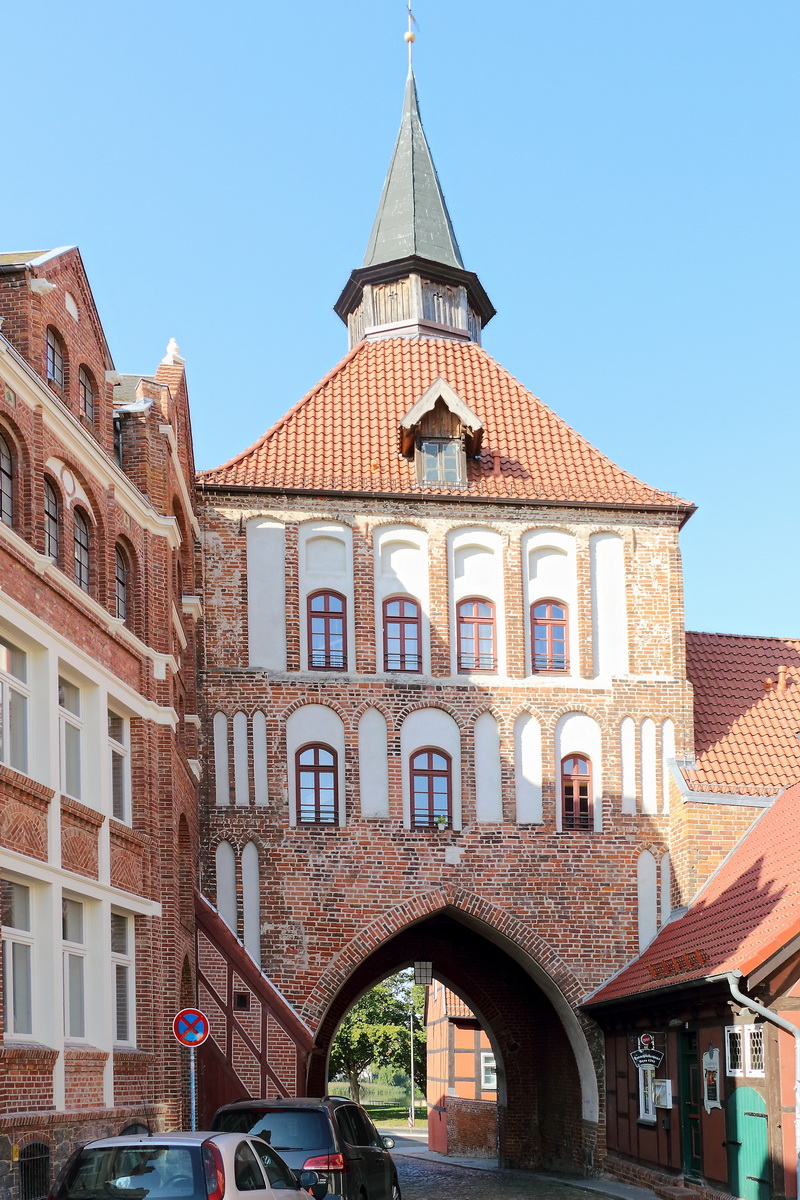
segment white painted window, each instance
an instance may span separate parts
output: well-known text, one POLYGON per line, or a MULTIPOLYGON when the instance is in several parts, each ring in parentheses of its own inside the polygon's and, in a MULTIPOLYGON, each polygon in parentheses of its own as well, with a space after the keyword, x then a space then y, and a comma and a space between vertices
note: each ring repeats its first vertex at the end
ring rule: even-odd
MULTIPOLYGON (((541 529, 526 532, 522 540, 523 578, 525 614, 524 624, 526 675, 536 677, 543 673, 534 670, 536 663, 536 649, 532 641, 532 612, 539 602, 547 600, 561 605, 566 613, 566 667, 563 672, 565 677, 578 676, 580 668, 578 650, 576 548, 574 536, 561 530, 541 529)), ((551 670, 554 664, 550 662, 547 666, 543 677, 548 684, 562 672, 551 670)))
POLYGON ((2 926, 4 1027, 6 1035, 23 1038, 32 1036, 34 1015, 33 962, 34 948, 31 888, 18 882, 4 879, 0 883, 0 922, 2 926))
POLYGON ((260 882, 259 858, 257 846, 251 841, 246 844, 242 853, 243 932, 244 945, 253 960, 260 966, 261 960, 260 882))
POLYGON ((58 685, 59 719, 60 783, 61 794, 80 800, 82 796, 83 746, 84 726, 82 716, 82 698, 80 688, 63 676, 59 676, 58 685))
POLYGON ((541 731, 539 723, 530 713, 523 713, 516 719, 514 729, 515 751, 515 772, 516 818, 517 823, 542 823, 542 754, 541 731))
POLYGON ((131 824, 130 734, 128 720, 110 708, 107 711, 108 739, 108 747, 111 783, 112 814, 118 821, 131 824))
MULTIPOLYGON (((602 797, 603 793, 602 742, 600 729, 596 721, 586 713, 574 712, 562 715, 557 722, 555 733, 555 760, 556 776, 560 786, 562 769, 565 759, 577 755, 588 760, 591 765, 591 794, 589 798, 592 815, 592 829, 597 832, 602 830, 602 797)), ((556 806, 557 822, 557 831, 561 832, 563 828, 562 804, 556 806)))
POLYGON ((461 740, 459 728, 453 718, 441 709, 427 708, 414 711, 407 716, 401 727, 401 749, 404 828, 412 828, 411 780, 412 772, 412 760, 418 751, 431 748, 448 756, 450 763, 452 829, 459 830, 462 826, 461 791, 461 740))
POLYGON ((110 918, 111 957, 113 977, 114 1027, 114 1041, 119 1044, 130 1045, 135 1043, 134 1020, 135 1008, 133 923, 131 918, 123 913, 112 911, 110 918))
POLYGON ((0 762, 22 773, 28 773, 28 731, 30 690, 28 686, 28 657, 26 653, 4 637, 0 637, 0 762))
POLYGON ((748 1077, 765 1077, 765 1059, 764 1026, 757 1024, 751 1024, 744 1027, 745 1041, 745 1072, 748 1077))
POLYGON ((388 746, 387 725, 383 713, 371 706, 360 716, 358 728, 359 762, 359 784, 362 818, 384 818, 389 816, 388 746))
POLYGON ((493 632, 492 643, 490 670, 501 674, 505 672, 505 610, 502 541, 500 535, 489 529, 471 528, 452 531, 448 536, 451 601, 450 609, 451 667, 453 674, 459 673, 459 624, 457 615, 460 604, 468 599, 487 602, 493 609, 493 632))
POLYGON ((377 633, 379 670, 430 673, 429 594, 427 536, 423 531, 407 526, 384 526, 374 532, 375 584, 375 625, 377 633), (403 629, 394 615, 407 618, 410 614, 399 608, 405 598, 418 606, 419 663, 413 660, 413 622, 406 621, 403 629), (398 633, 405 633, 405 645, 398 645, 398 633), (387 620, 394 628, 387 628, 387 620))
POLYGON ((744 1073, 744 1039, 742 1026, 730 1026, 725 1028, 726 1062, 726 1075, 740 1078, 744 1073))
POLYGON ((299 533, 300 631, 301 645, 301 662, 303 669, 314 668, 309 641, 312 621, 309 609, 310 597, 335 594, 342 606, 339 610, 342 619, 341 642, 335 641, 342 660, 326 655, 315 669, 335 669, 351 671, 355 665, 355 636, 352 529, 348 526, 325 522, 311 522, 300 526, 299 533))
POLYGON ((638 1067, 639 1116, 639 1120, 644 1122, 655 1123, 656 1119, 656 1112, 654 1092, 655 1066, 647 1065, 638 1067))
MULTIPOLYGON (((289 821, 293 826, 301 823, 299 787, 300 775, 298 768, 304 765, 298 762, 298 752, 312 746, 322 747, 333 752, 334 761, 331 765, 334 773, 335 813, 330 825, 341 826, 345 824, 346 803, 345 798, 345 736, 343 721, 332 708, 324 705, 308 704, 292 712, 286 722, 287 769, 289 786, 289 821)), ((320 786, 328 784, 329 780, 322 769, 326 764, 309 762, 310 774, 316 774, 320 786)), ((326 792, 332 790, 324 786, 326 792)))
POLYGON ((497 1086, 497 1081, 496 1062, 494 1054, 490 1052, 483 1051, 481 1054, 481 1086, 483 1090, 496 1090, 497 1086))
POLYGON ((65 1038, 72 1040, 83 1040, 86 1035, 86 976, 85 905, 79 901, 65 896, 62 900, 62 930, 64 1025, 65 1038))
POLYGON ((490 712, 484 712, 478 719, 475 725, 475 763, 476 817, 479 822, 501 822, 503 818, 501 759, 500 748, 500 737, 496 719, 490 712))
POLYGON ((230 842, 222 841, 216 847, 215 856, 217 895, 217 909, 221 917, 236 936, 238 927, 237 912, 236 869, 235 854, 230 842))
POLYGON ((623 677, 628 674, 628 634, 624 547, 622 539, 619 535, 605 532, 590 535, 590 560, 594 673, 597 678, 623 677))

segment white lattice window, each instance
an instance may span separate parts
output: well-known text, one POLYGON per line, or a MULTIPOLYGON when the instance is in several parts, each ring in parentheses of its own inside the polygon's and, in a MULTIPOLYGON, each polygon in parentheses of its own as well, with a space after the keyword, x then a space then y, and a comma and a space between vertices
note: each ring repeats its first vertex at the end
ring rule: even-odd
POLYGON ((481 1078, 483 1090, 495 1090, 497 1086, 496 1062, 494 1054, 490 1052, 481 1052, 481 1078))
POLYGON ((739 1026, 726 1027, 725 1033, 726 1055, 726 1072, 728 1076, 740 1077, 744 1074, 743 1037, 743 1029, 739 1026))
POLYGON ((651 1065, 643 1065, 638 1068, 639 1100, 639 1120, 644 1122, 655 1123, 656 1117, 654 1090, 655 1067, 651 1065))
POLYGON ((765 1077, 765 1054, 764 1031, 763 1025, 752 1024, 744 1027, 745 1039, 745 1072, 747 1076, 765 1077))

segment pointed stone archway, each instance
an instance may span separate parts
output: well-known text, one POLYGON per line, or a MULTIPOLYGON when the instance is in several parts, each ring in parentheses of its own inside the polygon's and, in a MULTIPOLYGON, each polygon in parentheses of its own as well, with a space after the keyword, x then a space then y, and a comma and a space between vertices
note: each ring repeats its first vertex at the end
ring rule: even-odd
POLYGON ((325 1091, 330 1044, 340 1021, 353 1003, 380 980, 419 959, 432 960, 435 975, 470 1005, 489 1035, 497 1060, 500 1161, 501 1165, 585 1171, 594 1168, 600 1115, 598 1074, 602 1069, 602 1042, 595 1026, 575 1010, 584 991, 568 970, 532 930, 507 912, 466 891, 447 896, 438 888, 390 911, 345 947, 319 981, 303 1015, 318 1031, 308 1067, 308 1093, 319 1094, 325 1091))

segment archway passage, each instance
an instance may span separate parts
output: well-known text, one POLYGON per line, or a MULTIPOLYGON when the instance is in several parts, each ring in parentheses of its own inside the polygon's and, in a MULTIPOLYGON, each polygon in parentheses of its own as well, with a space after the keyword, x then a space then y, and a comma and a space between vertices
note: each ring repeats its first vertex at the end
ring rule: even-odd
POLYGON ((446 910, 424 919, 390 938, 354 970, 330 1006, 317 1031, 316 1046, 309 1059, 308 1095, 325 1094, 328 1052, 336 1029, 351 1005, 376 982, 419 959, 432 961, 434 975, 466 1001, 490 1036, 497 1063, 499 1158, 503 1166, 585 1171, 593 1166, 597 1141, 597 1122, 584 1119, 581 1079, 573 1047, 553 1003, 522 963, 502 944, 463 923, 455 912, 446 910))

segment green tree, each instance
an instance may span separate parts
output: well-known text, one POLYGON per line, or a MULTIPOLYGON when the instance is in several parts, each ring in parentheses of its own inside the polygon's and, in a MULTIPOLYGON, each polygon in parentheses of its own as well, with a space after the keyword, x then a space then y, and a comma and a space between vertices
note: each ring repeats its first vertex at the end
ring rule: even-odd
POLYGON ((388 1066, 407 1071, 410 1067, 410 1019, 412 1003, 414 1010, 414 1055, 415 1081, 418 1088, 424 1091, 426 1075, 426 1030, 423 1022, 424 1002, 424 989, 416 986, 402 974, 380 983, 361 998, 348 1012, 339 1027, 332 1043, 329 1069, 331 1077, 343 1073, 349 1081, 353 1100, 360 1101, 360 1076, 369 1066, 388 1066))

